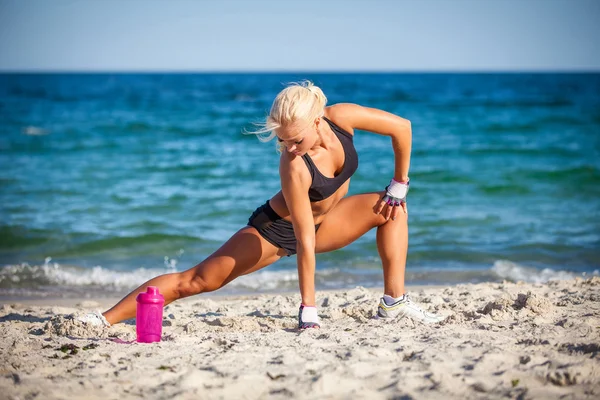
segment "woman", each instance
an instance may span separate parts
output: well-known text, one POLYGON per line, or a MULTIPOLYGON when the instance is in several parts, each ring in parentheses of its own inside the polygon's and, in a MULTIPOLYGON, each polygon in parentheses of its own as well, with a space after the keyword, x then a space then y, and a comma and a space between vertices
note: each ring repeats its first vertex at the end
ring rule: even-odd
POLYGON ((326 107, 327 100, 321 89, 309 82, 289 85, 277 95, 263 128, 257 134, 271 133, 268 137, 258 136, 264 141, 277 137, 282 152, 279 167, 282 190, 255 211, 250 218, 247 225, 232 236, 223 246, 201 263, 186 271, 159 276, 143 284, 103 314, 88 314, 81 320, 97 325, 109 325, 134 317, 136 312, 136 296, 148 286, 157 286, 165 298, 165 304, 181 298, 216 290, 240 276, 254 272, 271 264, 284 256, 297 255, 298 274, 302 301, 299 313, 299 328, 320 327, 315 302, 315 254, 339 249, 351 243, 373 228, 377 227, 377 246, 383 264, 384 282, 384 295, 379 303, 378 316, 382 318, 393 318, 406 315, 426 323, 440 322, 441 318, 423 311, 405 295, 404 278, 408 240, 406 195, 409 187, 408 177, 411 148, 411 125, 409 121, 389 113, 352 104, 339 104, 326 107), (358 157, 353 144, 353 133, 356 128, 391 137, 395 156, 394 175, 386 190, 346 197, 351 177, 358 167, 358 157))

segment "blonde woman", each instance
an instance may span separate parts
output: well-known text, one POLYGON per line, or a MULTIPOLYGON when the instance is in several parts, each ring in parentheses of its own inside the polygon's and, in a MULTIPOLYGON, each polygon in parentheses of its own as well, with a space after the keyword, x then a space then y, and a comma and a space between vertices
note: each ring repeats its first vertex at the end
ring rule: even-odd
POLYGON ((279 169, 282 189, 253 212, 246 226, 236 233, 211 256, 187 271, 159 276, 143 284, 103 314, 89 314, 82 319, 87 323, 109 325, 134 317, 136 312, 136 295, 148 286, 157 286, 165 298, 165 304, 186 297, 219 289, 239 276, 258 271, 283 257, 296 254, 301 298, 299 314, 299 328, 320 327, 315 298, 315 254, 339 249, 351 243, 373 228, 377 229, 376 241, 383 267, 384 283, 384 294, 378 306, 378 317, 391 319, 405 315, 425 323, 439 322, 442 318, 423 311, 406 295, 404 286, 408 239, 406 196, 409 188, 409 170, 412 134, 410 121, 389 113, 353 104, 338 104, 326 107, 327 100, 321 89, 306 81, 285 87, 277 96, 262 129, 258 133, 262 141, 277 138, 281 152, 279 169), (348 191, 350 178, 358 167, 358 156, 353 144, 354 129, 391 137, 395 159, 393 175, 388 186, 382 191, 345 197, 348 191))

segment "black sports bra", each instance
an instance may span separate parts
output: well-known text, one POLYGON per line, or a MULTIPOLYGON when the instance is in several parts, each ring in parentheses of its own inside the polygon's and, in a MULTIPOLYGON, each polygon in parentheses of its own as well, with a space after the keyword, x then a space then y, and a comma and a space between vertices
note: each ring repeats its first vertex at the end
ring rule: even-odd
POLYGON ((325 199, 329 197, 339 189, 354 173, 358 167, 358 155, 353 144, 353 136, 349 133, 338 126, 327 118, 322 117, 329 125, 341 143, 344 151, 345 157, 344 164, 342 170, 337 176, 330 178, 323 175, 318 169, 311 158, 308 154, 302 156, 308 168, 312 178, 312 182, 308 192, 310 201, 317 202, 325 199))

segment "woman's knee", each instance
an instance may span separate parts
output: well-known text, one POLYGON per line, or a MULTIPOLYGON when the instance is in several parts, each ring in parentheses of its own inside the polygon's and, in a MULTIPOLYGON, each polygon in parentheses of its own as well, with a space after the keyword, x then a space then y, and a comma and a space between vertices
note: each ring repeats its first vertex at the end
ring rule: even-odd
POLYGON ((179 298, 187 297, 205 292, 210 292, 218 289, 223 286, 222 280, 221 280, 206 276, 205 268, 199 266, 188 271, 183 272, 182 271, 177 290, 179 298))
MULTIPOLYGON (((384 206, 380 213, 376 213, 380 204, 378 200, 373 208, 374 214, 375 214, 373 222, 375 226, 379 227, 385 224, 390 223, 396 223, 396 225, 405 225, 407 222, 407 214, 403 211, 402 207, 396 207, 396 215, 394 219, 391 218, 392 213, 388 219, 387 214, 388 211, 387 206, 384 206)), ((380 191, 382 192, 376 192, 376 195, 381 199, 386 192, 380 191)))
POLYGON ((407 225, 408 220, 407 215, 401 210, 399 210, 395 218, 396 219, 387 218, 383 212, 375 216, 374 223, 376 227, 380 227, 387 224, 392 224, 397 227, 400 228, 407 225))
POLYGON ((374 219, 374 223, 375 227, 379 227, 385 224, 391 220, 391 217, 390 219, 386 218, 385 214, 381 213, 377 214, 375 214, 374 219))

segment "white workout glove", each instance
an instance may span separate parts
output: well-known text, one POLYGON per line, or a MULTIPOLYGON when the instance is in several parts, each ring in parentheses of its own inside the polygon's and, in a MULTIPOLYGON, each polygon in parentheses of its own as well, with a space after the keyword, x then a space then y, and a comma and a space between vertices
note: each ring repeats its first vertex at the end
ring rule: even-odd
POLYGON ((400 206, 401 204, 406 202, 407 192, 408 194, 410 179, 405 182, 399 182, 392 178, 389 185, 386 188, 386 193, 382 200, 389 206, 400 206))
POLYGON ((299 311, 299 317, 298 315, 299 323, 299 329, 316 328, 320 328, 319 318, 317 314, 317 309, 313 306, 306 306, 301 304, 299 311))

